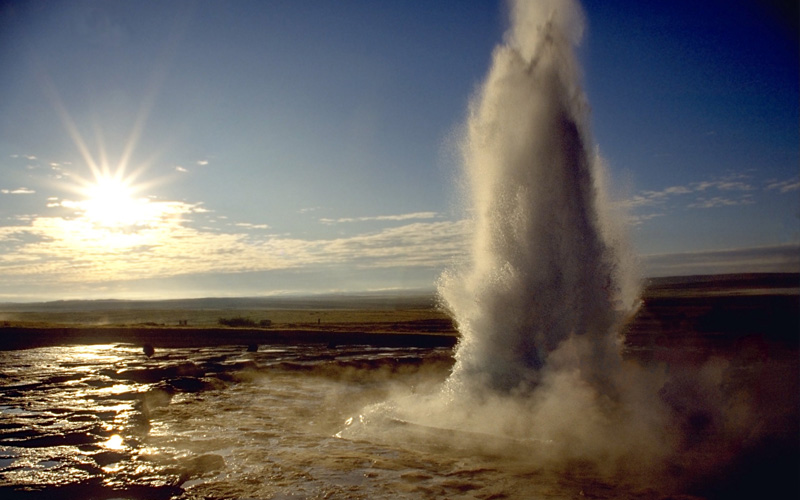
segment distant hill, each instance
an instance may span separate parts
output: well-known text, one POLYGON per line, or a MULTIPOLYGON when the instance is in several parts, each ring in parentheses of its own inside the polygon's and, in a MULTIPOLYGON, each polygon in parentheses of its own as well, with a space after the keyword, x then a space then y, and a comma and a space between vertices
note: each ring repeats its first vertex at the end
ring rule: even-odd
POLYGON ((646 280, 646 291, 667 290, 726 289, 800 289, 800 273, 749 273, 741 274, 703 275, 653 278, 646 280))
POLYGON ((228 310, 278 309, 287 310, 320 309, 428 309, 436 306, 436 296, 433 291, 413 290, 411 291, 396 291, 308 295, 304 296, 238 297, 216 297, 190 299, 152 300, 67 300, 44 302, 20 303, 0 303, 0 312, 60 312, 142 310, 228 310))
MULTIPOLYGON (((186 311, 209 310, 283 310, 356 309, 360 310, 427 309, 436 307, 438 299, 434 290, 387 291, 354 293, 336 293, 300 296, 238 297, 215 297, 191 299, 151 300, 69 300, 27 303, 0 303, 0 312, 61 312, 143 310, 182 310, 186 311)), ((747 274, 708 275, 649 278, 645 282, 645 294, 680 290, 691 291, 751 289, 792 289, 800 291, 800 273, 751 273, 747 274)))

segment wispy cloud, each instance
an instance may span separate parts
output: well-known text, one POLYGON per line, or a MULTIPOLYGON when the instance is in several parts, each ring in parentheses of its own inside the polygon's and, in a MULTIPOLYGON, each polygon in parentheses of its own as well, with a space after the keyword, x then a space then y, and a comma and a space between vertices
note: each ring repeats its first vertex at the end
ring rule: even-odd
POLYGON ((350 223, 355 222, 378 221, 401 221, 425 219, 433 219, 439 215, 435 212, 417 212, 413 213, 394 215, 368 216, 353 218, 340 218, 336 219, 324 218, 319 219, 320 223, 327 224, 350 223))
MULTIPOLYGON (((81 215, 66 217, 38 217, 0 228, 0 239, 6 247, 0 258, 0 272, 9 283, 100 283, 116 280, 133 280, 194 274, 251 272, 307 268, 311 266, 343 265, 360 269, 398 267, 443 267, 464 253, 467 221, 419 221, 377 231, 330 239, 304 239, 255 233, 250 230, 269 228, 265 224, 234 223, 227 232, 193 223, 193 219, 207 211, 200 206, 176 202, 162 202, 170 204, 160 216, 138 226, 113 230, 100 227, 81 215)), ((414 216, 390 216, 390 220, 432 218, 435 214, 422 213, 414 216)))
POLYGON ((669 198, 674 196, 692 193, 693 191, 690 187, 682 186, 672 186, 660 191, 644 191, 634 196, 624 204, 629 207, 633 208, 643 206, 651 206, 661 204, 669 198))
POLYGON ((631 214, 627 216, 628 223, 632 226, 638 226, 649 220, 659 217, 662 217, 666 214, 662 213, 651 213, 649 214, 645 214, 641 215, 631 214))
POLYGON ((745 195, 736 199, 721 197, 704 198, 702 197, 698 198, 695 202, 688 205, 689 208, 712 208, 726 206, 749 205, 755 203, 751 195, 745 195))
POLYGON ((21 188, 11 189, 0 189, 0 193, 5 194, 34 194, 35 192, 34 190, 23 187, 19 187, 21 188))
MULTIPOLYGON (((640 192, 621 204, 629 208, 634 208, 665 205, 669 201, 679 197, 712 191, 737 192, 746 193, 757 189, 748 182, 749 176, 742 174, 732 174, 721 179, 709 180, 682 185, 671 186, 659 191, 648 190, 640 192)), ((699 197, 685 206, 689 208, 710 208, 718 206, 751 204, 753 198, 749 195, 743 194, 738 198, 734 199, 730 197, 699 197)))
POLYGON ((466 237, 470 223, 466 221, 440 221, 438 222, 421 222, 385 229, 377 232, 330 240, 324 240, 321 249, 324 255, 337 261, 347 261, 359 267, 419 266, 436 267, 447 265, 463 255, 466 249, 466 237))
POLYGON ((197 165, 204 166, 209 164, 209 161, 207 160, 200 160, 196 161, 196 163, 197 165))
POLYGON ((250 229, 269 229, 270 227, 269 225, 263 224, 255 224, 243 222, 233 224, 237 227, 240 227, 250 229))
POLYGON ((672 211, 682 208, 694 210, 753 205, 759 202, 759 193, 765 193, 769 191, 784 193, 800 190, 800 178, 796 176, 790 179, 782 180, 773 179, 766 181, 756 181, 751 174, 735 173, 724 177, 668 187, 661 190, 647 190, 639 192, 627 199, 617 203, 629 213, 629 223, 636 227, 654 218, 667 215, 672 211))
POLYGON ((800 272, 800 243, 789 243, 781 245, 689 252, 645 255, 641 258, 647 275, 652 277, 659 276, 670 276, 735 273, 740 272, 800 272))
POLYGON ((737 178, 742 179, 743 175, 738 175, 731 178, 727 178, 722 180, 706 181, 690 184, 691 188, 689 192, 702 192, 710 189, 714 189, 724 191, 751 191, 755 189, 753 186, 740 180, 733 180, 737 178))
POLYGON ((777 190, 782 193, 785 193, 798 190, 800 189, 800 177, 796 177, 786 180, 781 181, 773 180, 769 180, 765 189, 768 190, 777 190))

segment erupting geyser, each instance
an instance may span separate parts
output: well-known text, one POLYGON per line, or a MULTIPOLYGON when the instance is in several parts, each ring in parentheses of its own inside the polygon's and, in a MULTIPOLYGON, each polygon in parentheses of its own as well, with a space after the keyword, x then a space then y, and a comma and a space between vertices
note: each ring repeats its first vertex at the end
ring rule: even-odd
POLYGON ((638 302, 639 280, 626 256, 621 228, 610 215, 604 191, 602 166, 589 135, 587 102, 582 92, 575 49, 584 28, 581 7, 573 0, 520 0, 512 3, 512 25, 503 44, 495 49, 490 72, 472 102, 461 146, 473 227, 472 250, 468 261, 443 273, 438 284, 442 302, 456 320, 461 336, 453 369, 442 390, 428 398, 411 393, 367 408, 357 422, 338 435, 391 439, 386 421, 401 425, 397 439, 406 439, 414 431, 422 432, 425 440, 440 438, 449 446, 468 446, 493 453, 522 453, 526 459, 552 463, 577 458, 616 466, 622 457, 636 456, 636 464, 660 455, 664 414, 650 378, 659 376, 622 364, 620 334, 622 322, 634 312, 638 302))
POLYGON ((617 334, 622 320, 635 309, 638 281, 620 261, 623 252, 612 219, 608 216, 603 191, 601 165, 589 135, 587 102, 581 88, 575 49, 583 32, 583 15, 578 3, 571 0, 519 1, 512 3, 512 25, 503 44, 495 49, 490 73, 472 103, 462 145, 463 164, 469 187, 468 196, 474 216, 474 236, 469 264, 442 274, 438 288, 444 303, 455 318, 462 336, 450 385, 458 390, 490 389, 523 393, 537 385, 543 368, 553 363, 570 363, 580 369, 582 379, 598 388, 608 386, 608 377, 620 360, 617 334), (556 350, 570 351, 554 358, 556 350))

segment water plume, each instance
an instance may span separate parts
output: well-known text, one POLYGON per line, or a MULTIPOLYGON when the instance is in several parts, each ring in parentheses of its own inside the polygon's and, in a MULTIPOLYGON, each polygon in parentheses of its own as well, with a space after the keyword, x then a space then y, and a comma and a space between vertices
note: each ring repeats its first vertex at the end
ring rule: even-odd
MULTIPOLYGON (((415 440, 427 448, 475 457, 491 457, 492 466, 524 467, 551 472, 558 478, 583 473, 583 484, 605 481, 619 498, 644 498, 652 492, 737 491, 739 468, 772 466, 764 451, 783 439, 783 431, 766 430, 761 421, 796 422, 796 410, 753 411, 758 392, 745 378, 752 366, 712 356, 704 362, 639 363, 634 356, 622 357, 622 330, 639 305, 640 282, 635 262, 625 244, 622 214, 614 214, 606 195, 603 165, 592 142, 576 52, 584 27, 581 6, 574 0, 516 0, 511 5, 511 25, 503 43, 495 49, 488 76, 472 100, 461 143, 466 192, 473 233, 469 258, 440 276, 439 291, 443 306, 451 313, 461 334, 453 368, 441 389, 426 394, 407 390, 368 408, 337 435, 405 443, 415 440)), ((780 464, 795 463, 796 451, 782 445, 774 456, 780 464)), ((795 424, 777 423, 774 429, 797 429, 795 424)), ((678 337, 689 338, 700 332, 680 331, 678 337)), ((770 380, 791 379, 769 375, 770 380)))
POLYGON ((469 260, 444 272, 438 283, 441 300, 456 322, 461 335, 452 371, 441 391, 426 398, 416 394, 397 397, 368 409, 359 417, 362 424, 341 434, 387 438, 386 421, 401 424, 395 438, 401 441, 414 432, 422 433, 426 442, 439 439, 448 447, 464 446, 480 453, 509 455, 556 467, 577 460, 608 468, 610 473, 656 462, 667 453, 664 409, 656 394, 665 374, 640 369, 622 360, 620 333, 623 322, 635 312, 639 299, 639 279, 625 245, 624 233, 606 198, 603 166, 590 135, 588 109, 575 52, 583 31, 583 13, 578 3, 571 0, 516 1, 511 4, 511 25, 503 43, 496 48, 487 78, 472 100, 461 143, 462 163, 473 233, 469 260))
MULTIPOLYGON (((406 403, 407 419, 453 429, 476 430, 516 442, 504 450, 523 448, 526 459, 553 464, 585 459, 599 467, 646 470, 670 452, 669 437, 664 431, 667 413, 657 395, 665 374, 622 361, 622 324, 634 314, 639 304, 640 281, 634 258, 627 248, 622 214, 615 214, 606 195, 604 166, 590 135, 587 99, 582 90, 576 49, 584 31, 584 15, 577 0, 516 1, 511 3, 511 25, 502 44, 494 50, 490 72, 472 100, 461 143, 468 209, 473 217, 473 235, 469 260, 443 273, 439 281, 440 300, 455 320, 461 335, 454 367, 439 399, 416 406, 406 403)), ((496 445, 502 440, 486 439, 496 445)))
POLYGON ((512 25, 503 44, 495 49, 489 75, 472 102, 462 144, 463 165, 475 230, 469 264, 445 272, 440 279, 439 291, 445 305, 457 322, 462 338, 456 354, 457 361, 449 383, 455 391, 495 390, 527 393, 542 382, 543 369, 566 363, 579 368, 583 380, 608 392, 613 390, 609 375, 617 372, 620 362, 618 331, 622 321, 634 311, 639 288, 631 266, 621 263, 625 254, 619 228, 614 226, 604 199, 602 165, 593 145, 588 125, 588 106, 580 85, 580 74, 575 52, 583 31, 583 14, 577 2, 564 0, 514 1, 511 11, 512 25))

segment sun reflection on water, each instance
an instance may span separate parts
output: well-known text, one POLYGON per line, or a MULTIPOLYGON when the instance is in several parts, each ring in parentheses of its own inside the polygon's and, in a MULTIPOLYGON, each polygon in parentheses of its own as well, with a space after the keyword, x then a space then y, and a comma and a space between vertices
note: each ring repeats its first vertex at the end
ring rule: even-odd
POLYGON ((102 445, 102 446, 111 450, 121 450, 125 448, 124 440, 120 435, 114 434, 106 441, 102 445))
POLYGON ((78 362, 82 363, 95 362, 113 363, 122 361, 122 357, 115 353, 115 345, 111 344, 96 344, 98 345, 72 346, 67 349, 63 349, 63 352, 61 356, 62 364, 72 362, 78 362))

